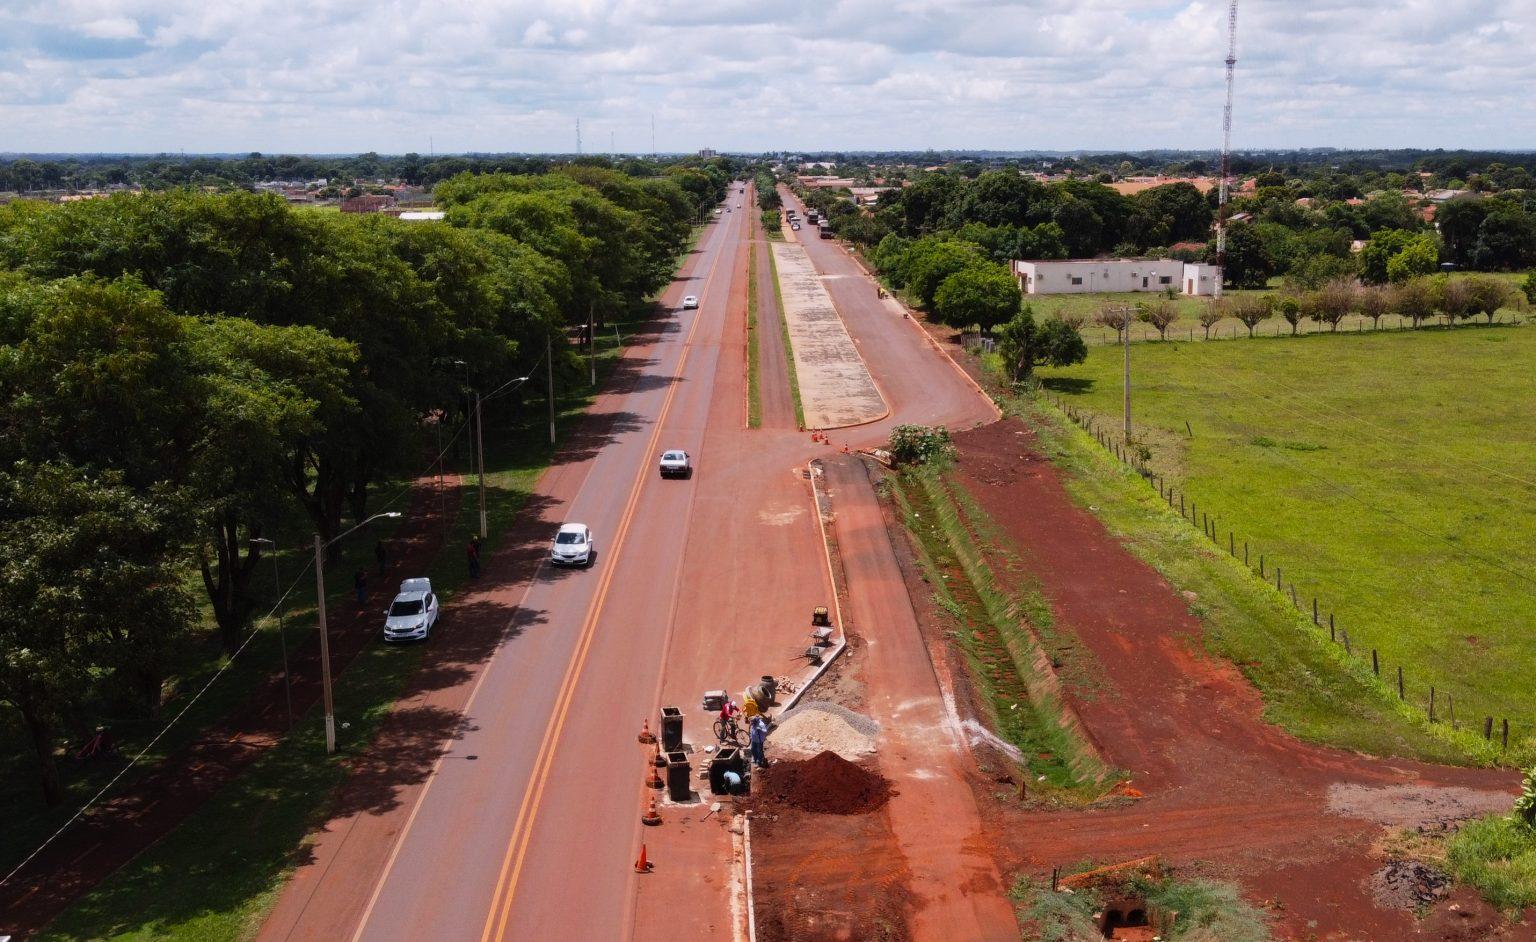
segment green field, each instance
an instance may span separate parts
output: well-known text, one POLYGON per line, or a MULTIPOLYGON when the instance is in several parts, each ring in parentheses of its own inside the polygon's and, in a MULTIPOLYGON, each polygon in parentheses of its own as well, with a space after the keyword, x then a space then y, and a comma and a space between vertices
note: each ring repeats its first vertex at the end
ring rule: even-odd
MULTIPOLYGON (((1246 541, 1255 565, 1263 553, 1271 580, 1278 564, 1308 613, 1313 595, 1349 634, 1357 657, 1379 650, 1384 680, 1404 666, 1408 700, 1423 709, 1434 684, 1440 721, 1447 719, 1447 696, 1454 698, 1459 726, 1480 726, 1485 715, 1511 720, 1511 748, 1536 746, 1536 713, 1529 692, 1536 651, 1528 636, 1536 614, 1536 434, 1536 329, 1464 326, 1456 328, 1214 343, 1155 343, 1132 347, 1134 433, 1152 449, 1151 468, 1216 519, 1222 548, 1233 531, 1239 556, 1246 541)), ((1103 427, 1118 429, 1121 360, 1118 350, 1095 348, 1084 365, 1041 372, 1045 390, 1101 417, 1103 427)))

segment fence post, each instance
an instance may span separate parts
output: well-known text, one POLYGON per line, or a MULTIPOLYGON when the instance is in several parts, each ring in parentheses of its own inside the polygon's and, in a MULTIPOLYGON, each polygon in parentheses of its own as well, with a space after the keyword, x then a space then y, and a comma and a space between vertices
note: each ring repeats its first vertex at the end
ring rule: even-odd
POLYGON ((1332 634, 1334 627, 1334 613, 1330 612, 1329 620, 1330 632, 1332 634))
POLYGON ((1502 719, 1502 750, 1507 751, 1509 738, 1509 722, 1507 718, 1502 719))
POLYGON ((1293 584, 1290 588, 1293 603, 1293 607, 1299 607, 1299 603, 1296 588, 1293 584))
POLYGON ((1493 722, 1493 718, 1490 716, 1485 716, 1484 731, 1485 741, 1491 741, 1493 722))
POLYGON ((1312 603, 1312 617, 1315 626, 1320 625, 1318 602, 1317 598, 1314 596, 1312 603))
POLYGON ((1436 691, 1434 685, 1430 685, 1429 710, 1429 721, 1433 724, 1436 720, 1436 691))
POLYGON ((1235 557, 1235 536, 1232 531, 1229 531, 1229 555, 1235 557))
POLYGON ((1276 587, 1277 591, 1282 590, 1282 571, 1281 567, 1277 566, 1275 571, 1276 573, 1276 587))
POLYGON ((1180 500, 1179 504, 1182 518, 1185 514, 1185 504, 1184 495, 1180 493, 1180 500))
POLYGON ((1454 699, 1452 694, 1448 693, 1446 698, 1448 711, 1449 722, 1453 730, 1457 729, 1454 710, 1454 699))
POLYGON ((1404 688, 1404 676, 1403 669, 1400 665, 1397 669, 1397 686, 1400 700, 1405 699, 1404 688))
POLYGON ((1379 664, 1378 653, 1376 649, 1372 649, 1371 653, 1373 673, 1375 676, 1379 677, 1379 664))
POLYGON ((1245 549, 1244 558, 1245 566, 1249 565, 1249 543, 1245 540, 1245 549))
POLYGON ((1259 573, 1261 578, 1266 578, 1265 571, 1265 558, 1263 554, 1259 554, 1259 573))

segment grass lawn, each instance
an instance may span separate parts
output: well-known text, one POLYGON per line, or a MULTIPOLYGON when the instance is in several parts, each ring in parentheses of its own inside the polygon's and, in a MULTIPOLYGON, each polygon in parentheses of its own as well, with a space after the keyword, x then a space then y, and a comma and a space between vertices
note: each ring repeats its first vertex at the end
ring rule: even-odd
MULTIPOLYGON (((1509 717, 1513 752, 1527 757, 1536 746, 1536 714, 1528 692, 1536 651, 1529 641, 1529 626, 1536 621, 1536 425, 1530 413, 1536 394, 1536 331, 1522 327, 1465 327, 1211 344, 1167 343, 1136 345, 1132 351, 1134 433, 1152 449, 1151 468, 1216 519, 1223 547, 1229 530, 1270 568, 1280 566, 1307 608, 1313 595, 1350 635, 1357 660, 1379 650, 1384 680, 1405 667, 1408 701, 1422 712, 1435 685, 1442 724, 1452 695, 1461 727, 1509 717)), ((1118 428, 1120 353, 1093 348, 1085 365, 1041 371, 1044 388, 1118 428)))
MULTIPOLYGON (((329 794, 345 779, 347 758, 362 751, 414 672, 423 648, 373 643, 336 682, 336 719, 351 726, 341 731, 338 756, 325 757, 319 711, 301 717, 295 732, 219 793, 172 834, 77 902, 53 923, 41 938, 55 940, 230 940, 250 938, 277 897, 307 832, 326 817, 329 794)), ((507 529, 555 452, 548 440, 546 402, 534 396, 520 408, 502 398, 487 405, 485 437, 489 552, 507 529)), ((451 601, 467 582, 462 547, 478 528, 477 480, 469 474, 468 441, 458 455, 448 457, 448 468, 467 472, 460 487, 460 510, 427 573, 446 603, 451 601)), ((557 379, 557 426, 562 440, 580 420, 595 394, 582 368, 577 378, 557 379)), ((623 350, 615 336, 599 333, 597 346, 599 386, 623 350)), ((338 599, 350 593, 350 558, 335 568, 338 599)), ((290 642, 314 623, 301 612, 289 621, 290 642)), ((371 562, 372 543, 364 539, 353 552, 371 562)), ((605 327, 623 332, 627 323, 605 327)))
MULTIPOLYGON (((758 309, 757 254, 755 246, 749 246, 747 322, 747 394, 748 398, 747 415, 748 428, 760 428, 762 416, 761 395, 761 379, 759 359, 758 309)), ((749 232, 754 224, 749 219, 749 232)))

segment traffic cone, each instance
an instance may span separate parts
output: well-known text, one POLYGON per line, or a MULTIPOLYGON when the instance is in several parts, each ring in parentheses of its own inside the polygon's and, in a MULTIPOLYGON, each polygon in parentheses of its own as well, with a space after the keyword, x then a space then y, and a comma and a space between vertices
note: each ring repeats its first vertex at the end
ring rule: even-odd
POLYGON ((635 873, 648 873, 652 871, 653 865, 648 861, 646 845, 643 842, 640 854, 635 863, 634 867, 635 873))
POLYGON ((662 823, 662 818, 657 810, 655 798, 653 796, 650 800, 648 810, 642 814, 641 820, 642 824, 649 826, 655 826, 662 823))
POLYGON ((654 755, 652 763, 657 769, 666 767, 667 761, 662 754, 658 743, 654 750, 654 755))
POLYGON ((638 741, 642 744, 655 744, 657 741, 653 733, 649 732, 648 718, 643 721, 643 727, 641 732, 638 737, 638 741))
POLYGON ((646 783, 649 788, 656 789, 661 789, 666 786, 659 774, 659 768, 653 764, 649 764, 649 776, 646 783))

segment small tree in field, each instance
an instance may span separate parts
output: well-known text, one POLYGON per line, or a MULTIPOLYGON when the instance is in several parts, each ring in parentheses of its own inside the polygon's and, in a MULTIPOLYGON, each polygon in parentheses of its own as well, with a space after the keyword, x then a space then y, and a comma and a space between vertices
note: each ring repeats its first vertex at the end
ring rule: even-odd
POLYGON ((1475 315, 1474 299, 1471 287, 1466 279, 1450 279, 1442 282, 1439 289, 1439 309, 1445 317, 1447 326, 1453 326, 1457 320, 1467 319, 1475 315))
POLYGON ((1230 311, 1230 304, 1223 299, 1214 299, 1202 307, 1197 316, 1198 321, 1204 329, 1204 338, 1209 341, 1211 328, 1228 316, 1230 311))
POLYGON ((1100 308, 1094 317, 1094 323, 1105 328, 1115 329, 1117 341, 1121 340, 1121 331, 1128 330, 1130 311, 1125 305, 1109 304, 1100 308))
POLYGON ((1290 324, 1293 337, 1299 333, 1299 323, 1303 319, 1305 310, 1301 300, 1294 296, 1286 296, 1281 298, 1276 305, 1276 311, 1283 320, 1290 324))
POLYGON ((1329 325, 1331 331, 1337 331, 1339 323, 1352 309, 1354 302, 1354 283, 1352 279, 1336 279, 1326 283, 1320 288, 1309 295, 1308 302, 1307 316, 1320 324, 1325 323, 1329 325))
POLYGON ((1486 275, 1475 275, 1464 280, 1468 297, 1467 304, 1469 317, 1481 314, 1487 318, 1488 323, 1492 324, 1497 311, 1504 307, 1518 307, 1522 300, 1521 293, 1499 278, 1486 275))
POLYGON ((1392 312, 1409 321, 1415 329, 1434 313, 1437 303, 1437 293, 1432 283, 1427 278, 1416 278, 1394 286, 1389 293, 1392 312))
POLYGON ((1062 308, 1058 308, 1052 313, 1051 318, 1059 321, 1065 324, 1072 329, 1078 331, 1087 323, 1087 317, 1079 312, 1069 312, 1062 308))
POLYGON ((1274 300, 1272 295, 1238 295, 1232 301, 1232 316, 1245 325, 1249 332, 1249 336, 1253 337, 1256 326, 1271 316, 1274 308, 1274 300))
POLYGON ((1144 302, 1138 303, 1136 316, 1139 321, 1150 324, 1157 329, 1162 340, 1166 340, 1168 327, 1178 318, 1178 311, 1175 305, 1165 299, 1152 302, 1144 302))
POLYGON ((1047 319, 1042 323, 1037 323, 1029 306, 1025 304, 1013 318, 998 331, 998 351, 1012 380, 1016 381, 1028 377, 1037 366, 1065 366, 1083 362, 1087 356, 1086 345, 1077 329, 1058 319, 1047 319))
POLYGON ((1527 302, 1532 305, 1536 305, 1536 270, 1532 270, 1523 281, 1521 289, 1527 302))
POLYGON ((1381 317, 1390 311, 1390 300, 1387 293, 1383 288, 1373 285, 1359 287, 1355 292, 1354 306, 1362 315, 1371 319, 1373 324, 1373 330, 1379 329, 1381 317))

